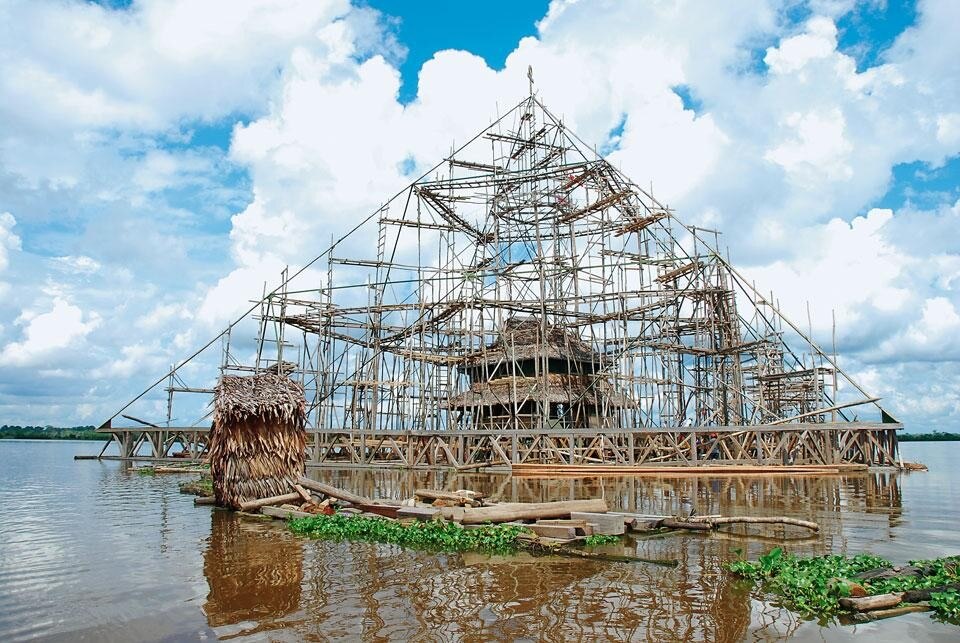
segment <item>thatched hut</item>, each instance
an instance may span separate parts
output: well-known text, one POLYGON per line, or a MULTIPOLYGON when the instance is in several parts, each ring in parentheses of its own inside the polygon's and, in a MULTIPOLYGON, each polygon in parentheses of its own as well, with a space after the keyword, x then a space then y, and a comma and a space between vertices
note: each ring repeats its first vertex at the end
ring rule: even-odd
POLYGON ((459 369, 470 381, 469 388, 443 402, 442 406, 457 413, 460 422, 469 421, 474 427, 485 429, 535 429, 545 425, 553 427, 601 427, 604 418, 627 405, 627 400, 616 392, 602 373, 602 357, 573 331, 532 317, 516 317, 508 319, 496 340, 481 350, 464 357, 459 369))
POLYGON ((281 375, 270 373, 246 377, 223 375, 215 388, 214 409, 209 455, 215 497, 218 505, 237 509, 246 501, 291 493, 291 485, 304 472, 306 443, 306 404, 302 385, 281 375))

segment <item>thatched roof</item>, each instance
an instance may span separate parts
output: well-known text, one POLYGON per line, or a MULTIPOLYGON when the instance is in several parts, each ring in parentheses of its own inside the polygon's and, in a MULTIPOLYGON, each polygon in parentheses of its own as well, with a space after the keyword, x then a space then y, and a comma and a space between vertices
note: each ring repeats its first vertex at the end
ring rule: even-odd
POLYGON ((508 405, 526 400, 554 403, 580 403, 597 406, 604 397, 611 406, 629 406, 628 400, 621 395, 609 390, 610 386, 605 380, 599 380, 592 386, 590 377, 549 374, 545 387, 541 378, 529 377, 503 377, 487 382, 476 382, 471 385, 470 389, 452 397, 443 406, 447 408, 459 408, 475 406, 508 405))
POLYGON ((575 362, 599 363, 600 358, 590 345, 582 340, 575 332, 547 323, 544 335, 540 320, 535 317, 514 317, 507 320, 497 339, 484 350, 468 355, 464 358, 464 366, 469 367, 484 363, 511 362, 544 357, 575 362))
POLYGON ((305 422, 305 411, 306 405, 303 384, 274 373, 265 373, 252 376, 223 375, 214 390, 214 424, 241 422, 254 419, 266 421, 272 420, 302 426, 305 422))

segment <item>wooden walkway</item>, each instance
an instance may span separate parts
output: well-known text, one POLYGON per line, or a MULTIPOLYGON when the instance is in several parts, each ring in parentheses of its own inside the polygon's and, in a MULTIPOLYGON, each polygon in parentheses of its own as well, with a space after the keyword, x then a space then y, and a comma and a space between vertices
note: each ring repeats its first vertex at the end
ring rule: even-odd
MULTIPOLYGON (((899 458, 896 431, 903 427, 898 423, 836 423, 709 427, 682 427, 663 429, 600 429, 417 431, 309 431, 308 462, 311 466, 465 470, 478 469, 510 470, 514 464, 607 465, 666 467, 804 465, 837 465, 898 466, 899 458)), ((140 460, 201 459, 208 449, 209 427, 138 427, 101 429, 108 440, 100 454, 101 459, 140 460), (112 444, 117 444, 117 455, 106 455, 112 444)))

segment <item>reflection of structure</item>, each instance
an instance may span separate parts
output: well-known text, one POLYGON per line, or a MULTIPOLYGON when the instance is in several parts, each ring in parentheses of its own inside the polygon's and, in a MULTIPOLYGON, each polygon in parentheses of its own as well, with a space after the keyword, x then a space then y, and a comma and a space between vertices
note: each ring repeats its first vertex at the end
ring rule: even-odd
MULTIPOLYGON (((292 369, 306 387, 315 464, 421 467, 601 462, 694 464, 714 454, 727 463, 858 463, 895 465, 897 423, 806 333, 783 315, 773 297, 759 292, 718 250, 718 233, 683 224, 673 211, 583 144, 532 93, 308 264, 315 269, 326 262, 326 272, 288 276, 250 312, 259 319, 259 340, 253 364, 239 363, 230 343, 234 324, 223 332, 223 373, 292 369), (856 422, 866 411, 877 414, 873 422, 856 422)), ((203 392, 210 382, 187 386, 182 363, 165 378, 170 423, 174 394, 203 392)))
POLYGON ((303 545, 300 540, 282 531, 247 522, 228 512, 213 511, 211 515, 211 535, 204 556, 204 574, 210 589, 204 608, 210 626, 214 628, 249 621, 257 622, 259 630, 272 629, 269 622, 298 610, 300 604, 303 573, 303 545))
MULTIPOLYGON (((509 639, 602 640, 742 640, 751 628, 766 626, 788 635, 799 622, 776 609, 765 613, 720 565, 742 547, 751 559, 773 546, 761 537, 685 534, 633 542, 639 556, 681 560, 676 569, 645 565, 621 565, 567 558, 495 557, 419 552, 386 545, 359 542, 299 541, 280 529, 244 522, 224 512, 214 512, 211 540, 203 559, 210 592, 205 608, 210 624, 224 635, 233 623, 259 631, 285 627, 288 638, 379 639, 509 639)), ((680 494, 689 493, 703 513, 796 515, 816 519, 823 527, 822 537, 790 542, 791 552, 820 553, 850 546, 850 539, 877 542, 865 518, 882 534, 888 516, 895 516, 900 506, 896 475, 816 477, 696 478, 593 478, 586 480, 539 480, 429 471, 339 469, 322 471, 324 479, 352 491, 380 497, 408 497, 416 487, 473 488, 509 500, 529 501, 605 495, 613 508, 657 514, 671 513, 680 494)))

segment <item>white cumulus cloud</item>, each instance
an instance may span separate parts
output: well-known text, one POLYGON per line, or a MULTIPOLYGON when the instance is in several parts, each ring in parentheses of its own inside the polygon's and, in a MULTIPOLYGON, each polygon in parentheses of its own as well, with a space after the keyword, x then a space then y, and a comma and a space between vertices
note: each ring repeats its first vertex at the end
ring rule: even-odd
POLYGON ((21 366, 35 363, 60 349, 66 349, 84 338, 100 324, 100 317, 95 313, 86 314, 78 307, 60 298, 55 298, 52 303, 50 311, 39 313, 32 312, 24 313, 16 322, 23 327, 23 340, 7 343, 0 351, 0 364, 21 366))

